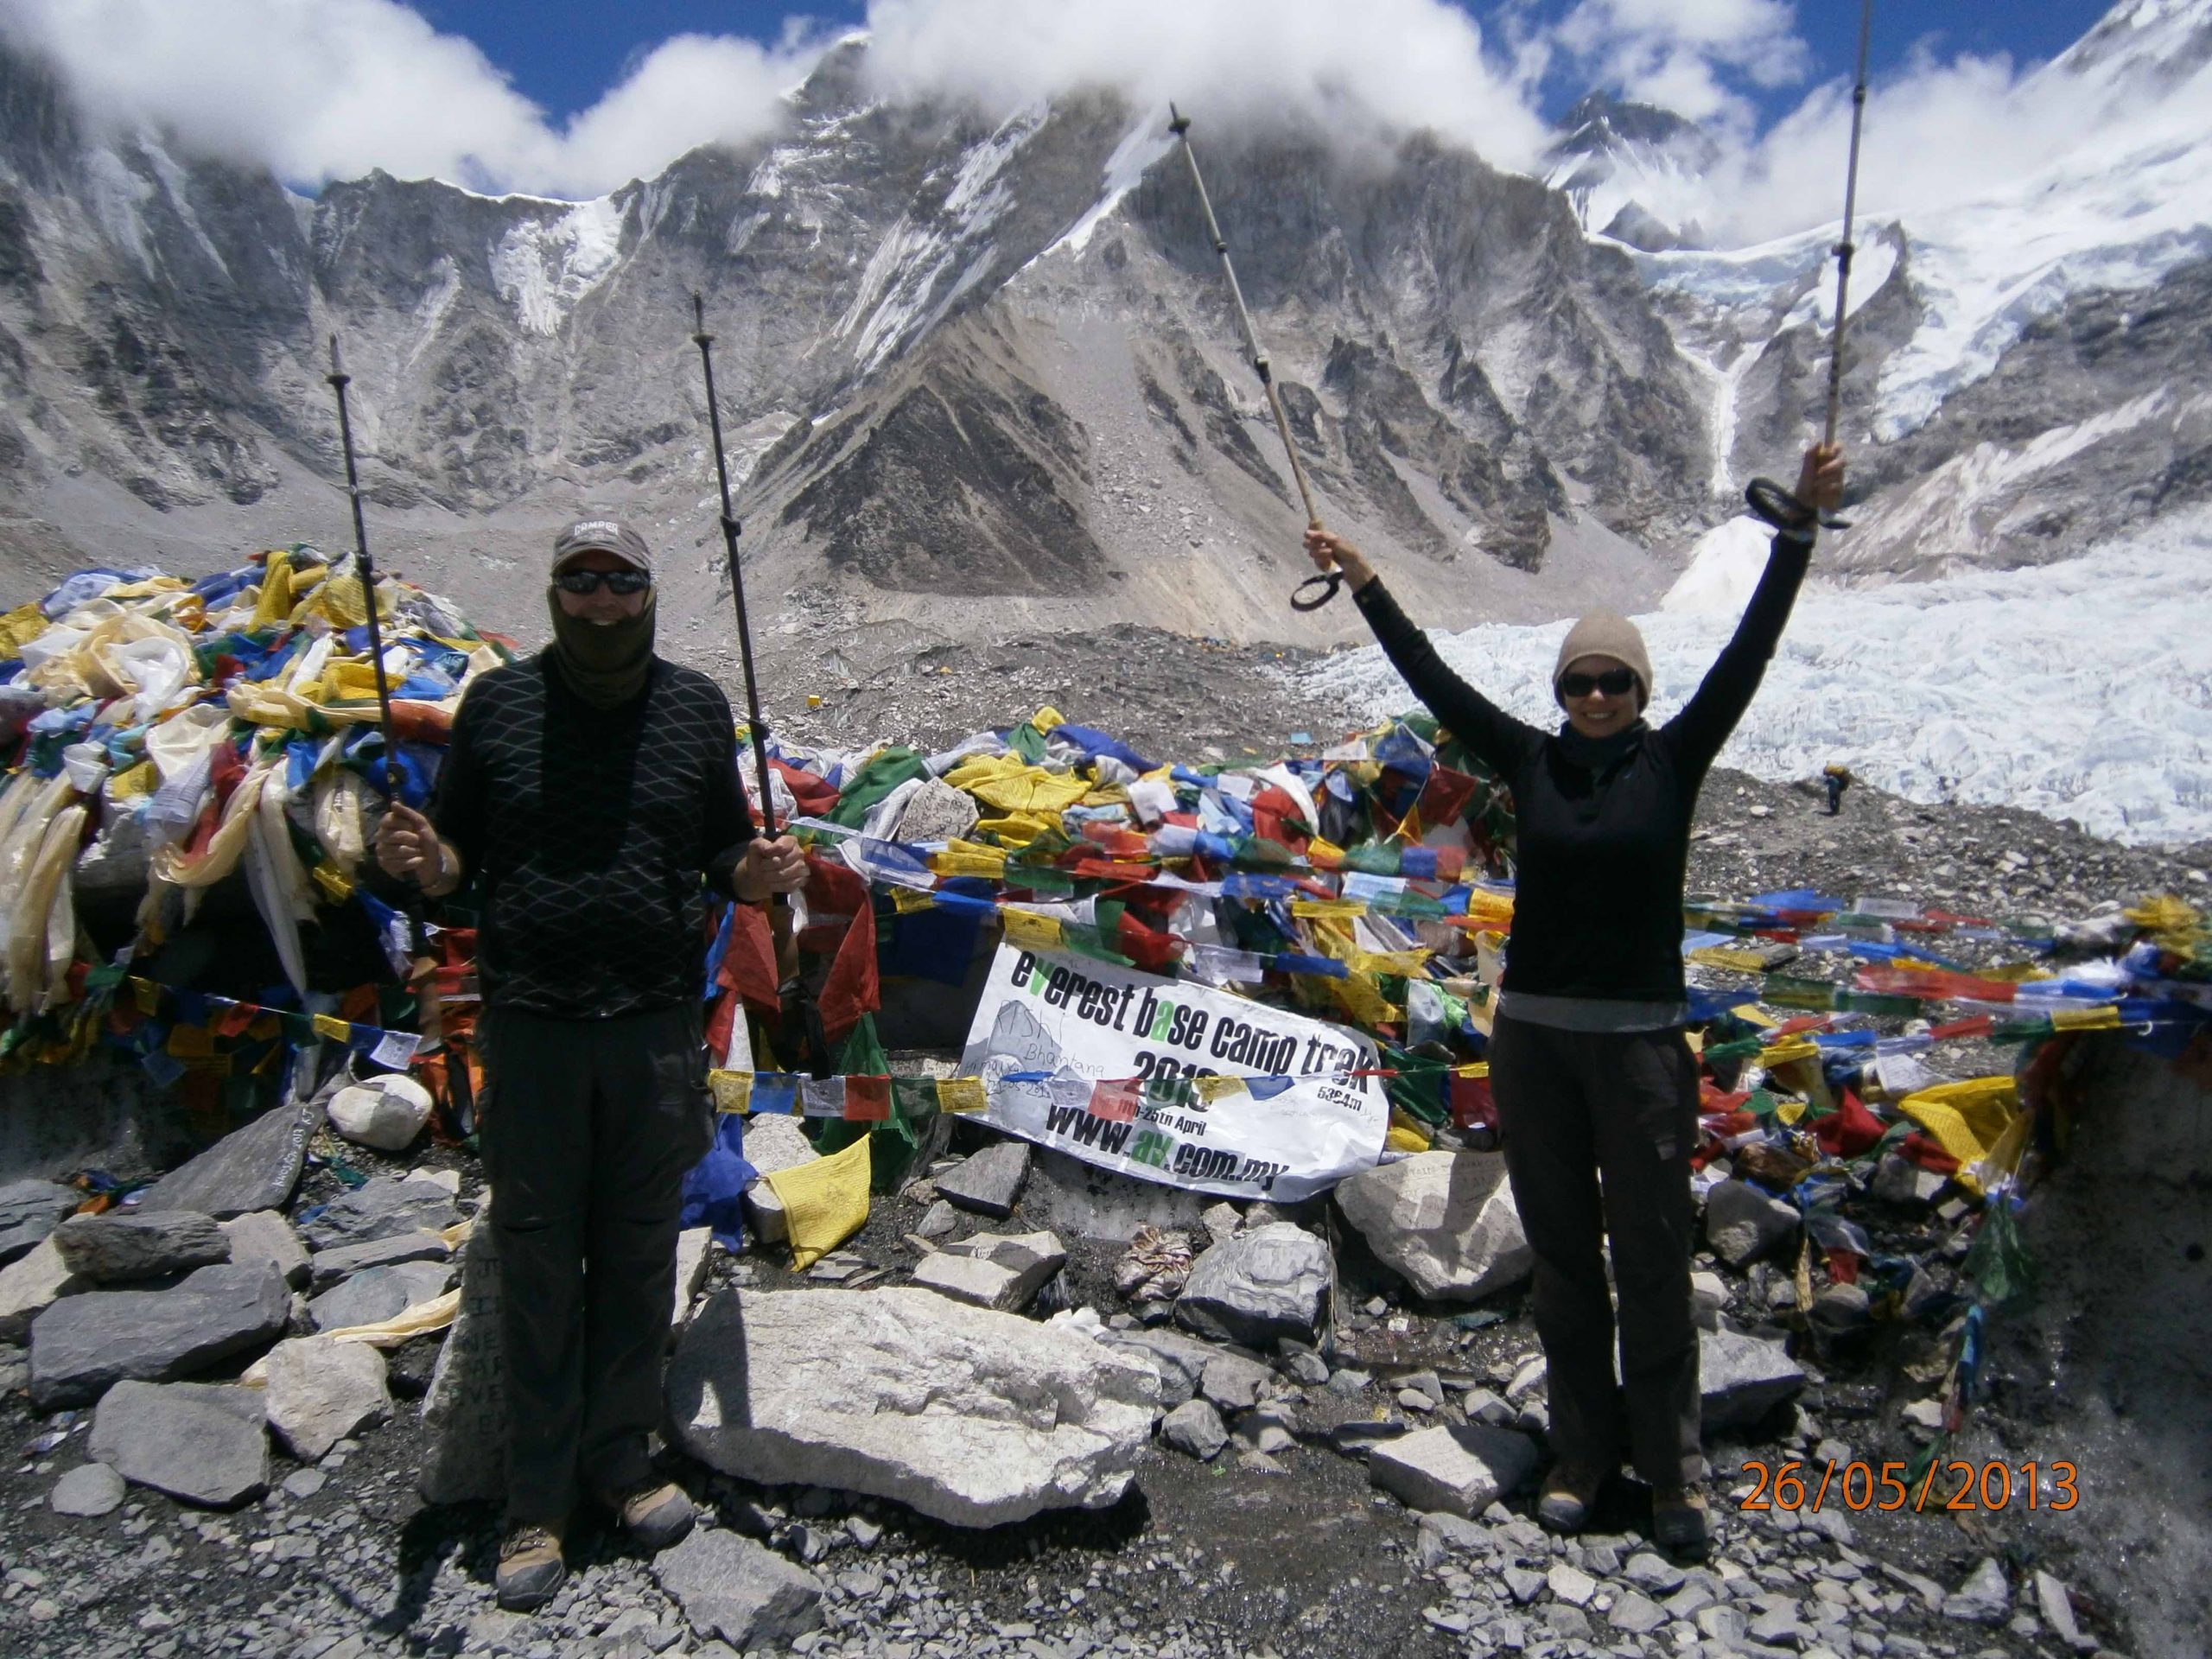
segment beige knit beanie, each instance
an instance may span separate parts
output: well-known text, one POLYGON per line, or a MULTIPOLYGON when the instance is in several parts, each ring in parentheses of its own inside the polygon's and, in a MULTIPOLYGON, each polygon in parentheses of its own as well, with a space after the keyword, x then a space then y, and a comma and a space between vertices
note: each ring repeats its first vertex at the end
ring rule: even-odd
POLYGON ((1553 676, 1555 701, 1563 702, 1558 683, 1577 661, 1586 657, 1608 656, 1627 664, 1637 678, 1640 690, 1639 709, 1649 704, 1653 691, 1653 677, 1647 649, 1641 633, 1630 620, 1614 613, 1599 612, 1585 616, 1573 626, 1560 645, 1553 676))

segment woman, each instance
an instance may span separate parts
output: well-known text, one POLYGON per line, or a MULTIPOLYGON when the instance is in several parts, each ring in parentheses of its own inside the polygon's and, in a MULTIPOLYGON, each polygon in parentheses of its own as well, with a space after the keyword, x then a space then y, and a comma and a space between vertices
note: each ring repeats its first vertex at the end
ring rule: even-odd
POLYGON ((1688 1161, 1699 1135, 1698 1065, 1683 1036, 1688 1011, 1681 945, 1688 834, 1703 776, 1754 695, 1787 620, 1813 550, 1812 512, 1840 504, 1844 474, 1840 448, 1818 445, 1805 456, 1796 490, 1804 527, 1777 533, 1766 570, 1733 637, 1688 703, 1662 728, 1642 718, 1653 689, 1649 659, 1634 624, 1610 613, 1583 617, 1562 642, 1552 682, 1567 723, 1549 734, 1508 715, 1450 671, 1352 545, 1317 527, 1305 539, 1316 567, 1341 570, 1390 661, 1440 721, 1512 788, 1517 816, 1518 883, 1507 963, 1489 1056, 1511 1189, 1535 1256, 1534 1314, 1547 1359, 1554 1465, 1539 1501, 1539 1520, 1556 1532, 1578 1531, 1624 1454, 1653 1491, 1654 1536, 1664 1548, 1700 1554, 1710 1538, 1700 1430, 1699 1349, 1688 1277, 1694 1217, 1688 1161), (1619 1383, 1603 1245, 1608 1241, 1618 1303, 1619 1383))

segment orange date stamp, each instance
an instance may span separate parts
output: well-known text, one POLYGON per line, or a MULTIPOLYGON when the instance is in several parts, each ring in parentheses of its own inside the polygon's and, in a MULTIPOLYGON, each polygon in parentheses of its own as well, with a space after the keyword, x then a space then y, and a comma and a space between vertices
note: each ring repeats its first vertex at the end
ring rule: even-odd
POLYGON ((1873 1464, 1860 1459, 1840 1465, 1831 1459, 1815 1464, 1793 1459, 1777 1464, 1747 1459, 1741 1468, 1756 1481, 1751 1491, 1738 1499, 1740 1511, 1819 1510, 1832 1505, 1854 1512, 1911 1510, 1916 1513, 1945 1511, 1996 1512, 2016 1507, 2063 1513, 2073 1510, 2080 1502, 2077 1466, 2070 1461, 2025 1462, 2017 1466, 1997 1461, 1935 1460, 1916 1481, 1909 1479, 1909 1465, 1902 1459, 1873 1464))

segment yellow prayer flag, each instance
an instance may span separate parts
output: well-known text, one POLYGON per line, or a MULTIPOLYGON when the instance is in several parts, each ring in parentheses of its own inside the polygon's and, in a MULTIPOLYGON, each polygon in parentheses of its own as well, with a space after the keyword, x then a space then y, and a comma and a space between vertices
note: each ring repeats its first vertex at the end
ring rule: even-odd
POLYGON ((1899 1102, 1898 1111, 1931 1134, 1944 1150, 1959 1162, 1959 1184, 1979 1194, 1980 1182, 1970 1173, 1986 1160, 2012 1122, 2018 1108, 2018 1084, 2010 1075, 1961 1080, 1917 1091, 1899 1102))
POLYGON ((207 1058, 213 1053, 213 1033, 204 1027, 179 1025, 172 1027, 164 1044, 165 1051, 171 1056, 181 1059, 207 1058))
POLYGON ((1291 908, 1294 918, 1314 919, 1345 919, 1362 917, 1369 913, 1370 906, 1365 900, 1340 899, 1299 899, 1293 901, 1291 908))
POLYGON ((749 1103, 753 1077, 752 1072, 715 1068, 709 1071, 709 1084, 717 1111, 725 1114, 745 1114, 749 1112, 749 1103))
POLYGON ((2107 1004, 2088 1008, 2060 1008, 2053 1011, 2050 1019, 2054 1029, 2064 1031, 2117 1028, 2122 1022, 2117 1005, 2107 1004))
POLYGON ((1245 1079, 1240 1077, 1203 1075, 1190 1079, 1197 1094, 1210 1104, 1238 1094, 1248 1093, 1249 1088, 1245 1079))
POLYGON ((350 1042, 353 1028, 348 1022, 324 1014, 315 1014, 311 1018, 311 1026, 316 1034, 324 1039, 341 1043, 350 1042))
POLYGON ((1024 950, 1045 951, 1060 950, 1064 938, 1063 924, 1057 918, 1009 906, 1001 910, 1005 942, 1024 950))
POLYGON ((794 1269, 803 1271, 865 1225, 868 1215, 872 1137, 865 1134, 840 1152, 790 1168, 768 1173, 764 1179, 785 1206, 794 1269))
POLYGON ((937 903, 932 891, 895 886, 890 889, 895 913, 910 914, 937 908, 937 903))
POLYGON ((969 1114, 984 1111, 988 1106, 988 1095, 982 1078, 972 1077, 954 1077, 937 1079, 937 1095, 939 1111, 947 1114, 969 1114))

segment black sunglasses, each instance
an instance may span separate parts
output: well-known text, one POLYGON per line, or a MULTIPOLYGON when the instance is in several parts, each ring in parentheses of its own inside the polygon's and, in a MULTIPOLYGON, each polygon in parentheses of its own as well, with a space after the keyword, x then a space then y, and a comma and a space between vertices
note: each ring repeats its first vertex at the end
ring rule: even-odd
POLYGON ((1598 674, 1571 672, 1561 677, 1560 689, 1563 695, 1571 697, 1586 697, 1594 691, 1601 691, 1609 697, 1626 696, 1637 683, 1632 670, 1619 668, 1598 674))
POLYGON ((571 594, 584 596, 595 593, 603 583, 611 593, 619 596, 629 596, 643 592, 652 584, 648 574, 633 570, 600 571, 596 570, 581 570, 563 573, 553 577, 554 585, 571 594))

